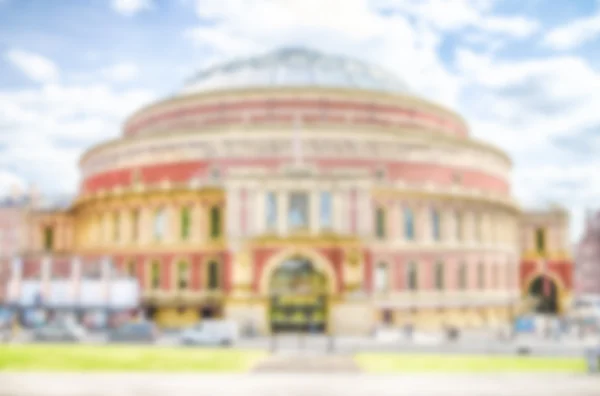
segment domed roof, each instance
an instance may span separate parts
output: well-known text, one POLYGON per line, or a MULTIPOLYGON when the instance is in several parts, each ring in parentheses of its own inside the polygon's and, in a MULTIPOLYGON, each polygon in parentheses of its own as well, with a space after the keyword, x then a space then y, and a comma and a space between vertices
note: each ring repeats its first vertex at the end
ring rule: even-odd
POLYGON ((236 89, 259 87, 316 87, 360 89, 401 93, 409 91, 407 85, 396 76, 381 68, 358 60, 342 56, 325 54, 315 50, 300 48, 283 48, 270 53, 254 57, 237 60, 216 66, 200 72, 190 79, 179 93, 184 95, 208 91, 236 89))

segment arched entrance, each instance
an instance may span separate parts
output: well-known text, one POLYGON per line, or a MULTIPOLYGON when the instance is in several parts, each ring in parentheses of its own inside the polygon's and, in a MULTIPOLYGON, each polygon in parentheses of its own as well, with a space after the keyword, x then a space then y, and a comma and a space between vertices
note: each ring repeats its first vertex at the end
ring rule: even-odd
POLYGON ((303 257, 292 257, 281 263, 273 272, 269 280, 270 310, 270 321, 271 331, 275 333, 288 332, 308 332, 321 333, 327 331, 327 302, 328 280, 324 273, 317 270, 311 260, 303 257))
POLYGON ((542 314, 556 314, 559 312, 558 289, 556 283, 552 278, 542 275, 533 279, 529 286, 528 295, 534 299, 534 312, 542 314))

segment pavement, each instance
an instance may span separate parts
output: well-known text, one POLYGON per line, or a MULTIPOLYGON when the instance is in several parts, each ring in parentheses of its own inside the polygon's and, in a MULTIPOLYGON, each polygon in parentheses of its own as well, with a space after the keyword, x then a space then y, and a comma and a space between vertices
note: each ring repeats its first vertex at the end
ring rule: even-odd
POLYGON ((356 373, 328 374, 245 374, 241 375, 191 374, 16 374, 0 373, 0 396, 160 396, 169 395, 186 396, 211 395, 234 396, 390 396, 408 395, 413 396, 433 395, 438 396, 510 396, 600 396, 600 377, 585 375, 562 375, 558 374, 544 375, 529 374, 467 375, 439 375, 435 374, 382 376, 356 373))
MULTIPOLYGON (((268 337, 242 338, 236 343, 236 347, 283 351, 307 351, 332 352, 339 354, 349 354, 361 352, 420 353, 451 354, 477 354, 514 355, 518 353, 520 349, 528 348, 528 354, 540 356, 582 356, 587 348, 593 345, 600 346, 600 339, 589 338, 585 340, 571 337, 564 337, 559 340, 549 339, 534 336, 522 335, 515 339, 501 340, 489 332, 465 333, 456 341, 450 342, 438 334, 416 334, 412 341, 402 337, 377 339, 372 337, 339 337, 331 338, 321 335, 308 335, 304 336, 292 335, 278 336, 274 338, 268 337)), ((160 346, 176 346, 180 345, 177 334, 165 333, 154 344, 160 346)), ((107 342, 104 334, 90 334, 84 344, 103 344, 107 342)), ((28 332, 21 332, 14 343, 30 343, 28 332)))

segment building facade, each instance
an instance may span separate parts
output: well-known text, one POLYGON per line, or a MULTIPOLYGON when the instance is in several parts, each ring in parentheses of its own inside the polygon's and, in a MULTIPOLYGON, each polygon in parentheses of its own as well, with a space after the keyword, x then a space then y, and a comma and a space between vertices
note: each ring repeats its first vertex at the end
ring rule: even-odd
POLYGON ((122 137, 89 149, 80 159, 82 182, 78 198, 65 210, 36 213, 30 221, 32 244, 26 259, 32 269, 23 273, 24 280, 34 272, 44 256, 111 257, 118 270, 139 280, 145 312, 164 327, 185 326, 204 317, 224 316, 265 333, 288 330, 364 334, 381 325, 435 329, 444 326, 479 327, 508 322, 521 295, 523 272, 519 270, 521 215, 510 189, 511 161, 504 152, 470 137, 465 120, 451 111, 411 95, 402 81, 378 68, 362 62, 303 49, 287 49, 213 68, 193 77, 177 95, 141 109, 125 122, 122 137))
POLYGON ((592 305, 600 309, 600 211, 594 212, 589 210, 586 214, 584 233, 577 245, 575 265, 575 292, 577 300, 583 305, 592 305))
POLYGON ((0 304, 3 302, 7 292, 8 283, 11 276, 11 262, 12 258, 25 252, 30 244, 29 234, 28 217, 31 208, 35 201, 36 195, 34 191, 28 193, 15 186, 7 197, 0 199, 0 304))
POLYGON ((543 314, 559 315, 567 312, 571 307, 573 300, 574 283, 573 274, 573 260, 571 256, 569 244, 569 215, 563 208, 555 206, 542 210, 525 211, 521 217, 520 226, 522 253, 522 261, 520 267, 520 281, 523 296, 531 296, 538 299, 534 306, 534 310, 543 314))

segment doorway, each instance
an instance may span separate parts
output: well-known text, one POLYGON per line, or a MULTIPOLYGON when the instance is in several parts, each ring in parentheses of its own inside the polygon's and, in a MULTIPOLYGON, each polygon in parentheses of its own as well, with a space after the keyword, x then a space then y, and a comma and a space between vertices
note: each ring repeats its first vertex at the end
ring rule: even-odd
POLYGON ((315 268, 310 260, 300 257, 285 260, 274 272, 269 282, 270 298, 270 307, 269 312, 271 332, 276 333, 323 333, 327 331, 328 298, 327 293, 328 285, 326 276, 315 268))

